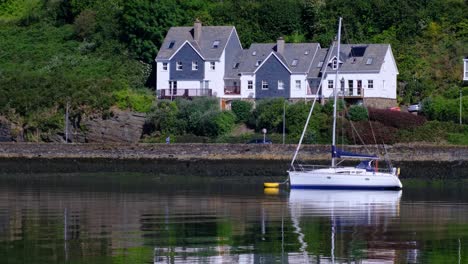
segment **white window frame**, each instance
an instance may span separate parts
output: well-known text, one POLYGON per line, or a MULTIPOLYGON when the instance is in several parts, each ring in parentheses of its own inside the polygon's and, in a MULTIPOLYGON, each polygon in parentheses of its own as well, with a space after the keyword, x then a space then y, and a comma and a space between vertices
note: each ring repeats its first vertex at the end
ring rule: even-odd
POLYGON ((198 71, 198 62, 196 61, 192 61, 192 71, 198 71))
POLYGON ((176 70, 178 71, 182 71, 183 69, 183 65, 181 61, 177 61, 176 64, 176 70))
POLYGON ((269 88, 268 82, 264 80, 262 80, 262 90, 268 90, 269 88))
POLYGON ((284 81, 282 80, 278 80, 278 90, 284 90, 284 81))
POLYGON ((295 87, 297 90, 301 90, 302 88, 302 84, 301 80, 295 80, 295 87))
POLYGON ((329 89, 333 89, 334 87, 334 81, 332 80, 328 80, 328 87, 329 89))
POLYGON ((169 66, 168 67, 168 63, 167 62, 163 62, 162 65, 162 69, 163 71, 167 71, 169 66))
POLYGON ((332 68, 333 70, 337 70, 338 68, 338 59, 334 58, 336 59, 332 60, 332 68))
POLYGON ((366 88, 373 89, 374 87, 374 85, 373 80, 368 80, 368 87, 366 88))
POLYGON ((248 90, 253 90, 253 81, 252 80, 248 80, 248 86, 247 84, 248 89, 247 87, 248 90))
POLYGON ((214 71, 216 68, 216 62, 210 62, 210 70, 214 71))

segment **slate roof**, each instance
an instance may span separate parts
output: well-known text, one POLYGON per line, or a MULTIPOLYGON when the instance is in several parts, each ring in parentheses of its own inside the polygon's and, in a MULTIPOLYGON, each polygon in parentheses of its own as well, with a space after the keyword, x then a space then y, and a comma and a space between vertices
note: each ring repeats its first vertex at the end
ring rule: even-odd
MULTIPOLYGON (((389 44, 342 44, 340 47, 340 59, 342 63, 339 69, 340 72, 364 72, 373 71, 378 72, 381 68, 384 61, 385 56, 390 46, 389 44)), ((326 72, 335 72, 328 63, 329 62, 324 62, 324 66, 327 66, 326 72)), ((336 47, 333 49, 331 58, 335 57, 336 51, 336 47)), ((326 68, 322 68, 322 72, 323 70, 326 68)))
POLYGON ((224 49, 234 28, 233 26, 201 26, 201 34, 199 42, 195 42, 193 35, 193 27, 174 27, 170 28, 158 53, 156 60, 167 60, 188 40, 196 50, 207 60, 219 60, 224 49), (218 48, 213 48, 213 41, 219 41, 219 45, 218 48), (174 47, 169 48, 170 43, 174 41, 174 47))
POLYGON ((309 69, 316 51, 319 46, 319 43, 285 43, 284 52, 281 54, 276 51, 276 43, 271 43, 261 44, 255 43, 242 53, 242 56, 238 57, 239 65, 238 73, 253 73, 258 67, 257 62, 261 60, 260 65, 273 51, 277 57, 286 65, 292 73, 307 73, 309 69), (295 60, 297 60, 293 66, 295 60))

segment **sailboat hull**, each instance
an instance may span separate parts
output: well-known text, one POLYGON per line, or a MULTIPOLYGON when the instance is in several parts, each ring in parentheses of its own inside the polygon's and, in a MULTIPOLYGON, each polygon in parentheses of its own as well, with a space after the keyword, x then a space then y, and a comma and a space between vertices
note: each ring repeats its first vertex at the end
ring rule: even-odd
POLYGON ((371 172, 351 167, 345 168, 331 168, 306 171, 289 171, 290 185, 292 189, 340 189, 379 190, 386 190, 390 189, 395 190, 401 189, 402 185, 397 176, 393 173, 371 172))

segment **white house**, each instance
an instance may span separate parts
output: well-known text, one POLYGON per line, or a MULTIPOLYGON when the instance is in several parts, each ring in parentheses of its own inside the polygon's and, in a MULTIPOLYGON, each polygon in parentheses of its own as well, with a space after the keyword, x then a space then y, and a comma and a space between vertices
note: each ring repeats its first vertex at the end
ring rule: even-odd
POLYGON ((331 48, 323 61, 318 62, 322 67, 319 75, 323 75, 322 90, 322 97, 327 98, 333 96, 333 88, 338 84, 339 96, 343 96, 348 102, 362 102, 366 105, 380 108, 385 107, 395 106, 396 102, 397 80, 398 70, 389 44, 346 44, 348 45, 341 45, 339 60, 336 56, 336 48, 330 53, 331 48), (338 80, 336 75, 338 70, 338 80))

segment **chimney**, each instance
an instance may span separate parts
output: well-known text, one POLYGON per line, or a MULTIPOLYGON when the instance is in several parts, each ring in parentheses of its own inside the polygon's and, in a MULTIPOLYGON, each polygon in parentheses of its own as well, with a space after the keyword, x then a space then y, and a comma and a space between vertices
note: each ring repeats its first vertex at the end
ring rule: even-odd
POLYGON ((194 34, 194 40, 197 42, 199 42, 201 34, 202 24, 198 18, 197 18, 194 23, 194 31, 193 36, 194 34))
POLYGON ((284 53, 285 41, 282 36, 277 39, 277 45, 276 49, 277 53, 283 54, 284 53))

